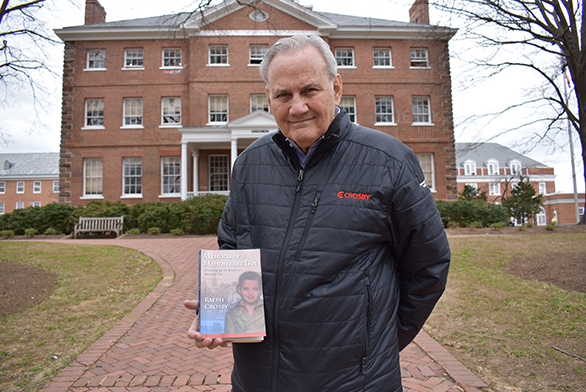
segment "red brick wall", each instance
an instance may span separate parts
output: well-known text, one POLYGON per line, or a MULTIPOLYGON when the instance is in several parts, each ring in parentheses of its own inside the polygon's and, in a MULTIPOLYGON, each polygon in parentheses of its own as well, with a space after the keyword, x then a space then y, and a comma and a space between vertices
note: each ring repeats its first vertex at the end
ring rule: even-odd
POLYGON ((59 201, 59 194, 53 192, 53 181, 57 181, 60 180, 56 177, 53 179, 30 179, 8 180, 2 179, 0 182, 5 182, 5 192, 0 194, 0 202, 4 202, 4 213, 9 213, 15 210, 17 202, 24 202, 24 208, 30 207, 33 202, 40 202, 42 207, 43 206, 59 201), (41 193, 33 193, 33 184, 36 180, 41 182, 41 193), (24 193, 16 193, 17 182, 24 181, 25 184, 24 193))

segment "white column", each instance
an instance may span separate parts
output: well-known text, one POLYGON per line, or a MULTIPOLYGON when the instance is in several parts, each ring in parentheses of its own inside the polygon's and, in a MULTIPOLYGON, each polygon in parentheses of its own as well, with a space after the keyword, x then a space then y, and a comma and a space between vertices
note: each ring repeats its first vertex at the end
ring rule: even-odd
POLYGON ((232 138, 231 141, 231 167, 233 168, 235 161, 238 155, 237 144, 237 138, 232 138))
POLYGON ((186 201, 187 197, 187 193, 188 159, 188 143, 183 141, 181 143, 181 199, 186 201))
POLYGON ((192 155, 193 159, 193 188, 194 194, 198 194, 196 193, 199 192, 199 172, 198 163, 199 153, 195 151, 192 155))

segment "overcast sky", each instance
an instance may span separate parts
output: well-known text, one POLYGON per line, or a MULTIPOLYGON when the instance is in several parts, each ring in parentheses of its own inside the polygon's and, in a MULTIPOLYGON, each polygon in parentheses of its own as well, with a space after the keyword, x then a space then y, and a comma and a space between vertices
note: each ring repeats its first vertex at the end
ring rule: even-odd
MULTIPOLYGON (((452 58, 451 63, 453 90, 453 107, 456 126, 455 130, 456 142, 477 142, 489 140, 505 145, 538 161, 555 168, 556 178, 556 191, 561 192, 573 192, 568 135, 563 133, 557 137, 557 143, 564 145, 563 149, 542 146, 529 151, 528 147, 518 135, 507 134, 491 139, 509 129, 513 120, 505 117, 485 127, 465 127, 462 120, 473 113, 497 111, 524 98, 526 86, 534 80, 531 75, 515 70, 468 88, 470 75, 460 71, 464 65, 456 58, 452 58)), ((39 103, 33 108, 32 92, 27 88, 18 89, 13 105, 0 107, 2 130, 7 131, 6 142, 0 142, 0 153, 27 152, 58 152, 60 143, 61 81, 53 77, 44 76, 43 81, 44 91, 35 91, 39 103)), ((408 0, 306 0, 299 0, 302 5, 313 5, 313 10, 359 16, 386 19, 409 22, 408 11, 412 2, 408 0)), ((174 0, 170 1, 154 0, 99 0, 106 10, 106 21, 111 21, 153 16, 189 10, 195 0, 174 0)), ((83 24, 85 0, 49 0, 40 14, 43 21, 52 29, 83 24)), ((44 50, 53 68, 58 75, 62 75, 63 45, 47 46, 44 50)), ((584 177, 580 158, 581 150, 577 135, 574 131, 574 139, 578 192, 584 192, 584 177)), ((450 51, 453 56, 463 51, 464 44, 459 41, 459 34, 450 42, 450 51)), ((448 26, 447 19, 431 10, 431 23, 448 26)), ((528 119, 536 113, 525 113, 528 119)), ((450 27, 458 27, 453 21, 450 27)), ((519 114, 515 114, 515 119, 520 119, 519 114)))

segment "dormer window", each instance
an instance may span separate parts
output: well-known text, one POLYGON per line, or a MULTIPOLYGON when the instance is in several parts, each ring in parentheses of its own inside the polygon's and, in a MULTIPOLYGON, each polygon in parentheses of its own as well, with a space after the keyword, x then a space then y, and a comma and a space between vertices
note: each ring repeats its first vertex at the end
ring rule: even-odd
POLYGON ((488 170, 488 175, 499 175, 499 162, 495 159, 491 159, 486 162, 487 172, 488 170))
POLYGON ((520 161, 518 160, 513 160, 509 162, 510 171, 511 175, 521 174, 522 166, 520 161))
POLYGON ((468 161, 464 162, 464 167, 465 175, 469 176, 472 175, 476 175, 476 162, 471 160, 466 160, 468 161))

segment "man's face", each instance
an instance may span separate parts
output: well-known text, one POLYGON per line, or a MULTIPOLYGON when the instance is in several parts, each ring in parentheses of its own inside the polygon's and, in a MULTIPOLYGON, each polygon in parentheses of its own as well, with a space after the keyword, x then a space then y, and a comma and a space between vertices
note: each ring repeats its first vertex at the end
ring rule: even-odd
POLYGON ((258 281, 254 280, 244 280, 241 286, 237 288, 238 293, 240 294, 244 302, 250 305, 254 304, 259 300, 261 292, 261 288, 258 281))
POLYGON ((327 74, 326 63, 319 51, 313 47, 309 46, 298 51, 277 55, 270 64, 268 72, 269 85, 266 90, 271 110, 282 133, 289 139, 294 141, 306 152, 312 144, 324 134, 335 117, 335 108, 340 102, 342 91, 342 82, 338 74, 332 83, 327 74))

